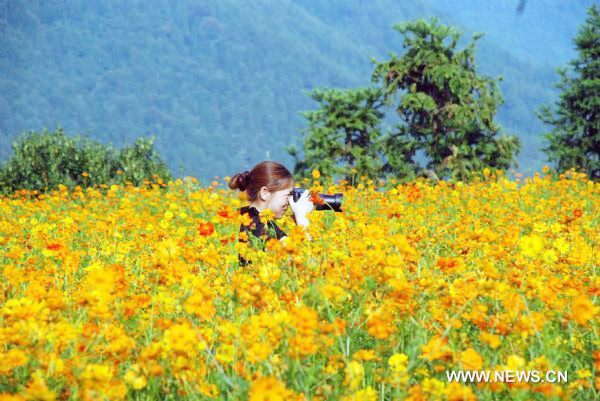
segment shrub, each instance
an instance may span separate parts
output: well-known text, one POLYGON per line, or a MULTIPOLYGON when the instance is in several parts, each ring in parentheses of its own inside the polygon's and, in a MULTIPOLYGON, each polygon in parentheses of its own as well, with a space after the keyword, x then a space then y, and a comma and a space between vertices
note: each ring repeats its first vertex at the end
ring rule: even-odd
POLYGON ((153 148, 154 138, 147 139, 138 138, 133 146, 126 146, 120 150, 114 150, 112 146, 99 143, 86 138, 68 136, 59 128, 52 133, 45 129, 40 133, 31 131, 21 136, 13 144, 14 155, 8 159, 0 169, 0 193, 7 195, 21 189, 36 190, 41 193, 56 189, 61 184, 73 189, 77 184, 82 187, 130 183, 137 186, 154 177, 167 181, 172 178, 168 168, 160 156, 153 148))

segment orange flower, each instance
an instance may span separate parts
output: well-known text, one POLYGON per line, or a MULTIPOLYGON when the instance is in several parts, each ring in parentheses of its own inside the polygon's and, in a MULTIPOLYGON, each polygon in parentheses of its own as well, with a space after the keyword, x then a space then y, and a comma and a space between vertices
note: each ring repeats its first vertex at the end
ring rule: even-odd
POLYGON ((304 335, 311 335, 318 326, 318 316, 317 312, 313 309, 309 307, 293 307, 291 313, 292 319, 292 324, 299 334, 304 335))
POLYGON ((371 349, 362 349, 357 351, 352 355, 352 359, 361 361, 379 361, 380 359, 375 353, 375 351, 371 349))
POLYGON ((212 223, 208 222, 200 222, 198 226, 198 230, 200 235, 205 236, 209 236, 213 234, 214 232, 214 226, 212 223))
POLYGON ((293 358, 301 358, 309 356, 315 354, 318 350, 318 345, 315 341, 313 336, 308 336, 299 335, 292 337, 289 341, 289 345, 288 347, 290 356, 293 358))
POLYGON ((583 213, 580 209, 577 209, 573 211, 573 214, 575 218, 579 218, 581 217, 583 213))
POLYGON ((429 340, 429 342, 421 347, 422 353, 420 357, 429 361, 440 360, 452 360, 452 351, 447 344, 448 340, 447 338, 436 335, 429 340))
POLYGON ((483 365, 483 360, 478 352, 473 349, 474 348, 469 348, 461 353, 461 359, 460 359, 463 369, 468 370, 481 370, 483 365))
POLYGON ((594 366, 596 371, 600 370, 600 351, 597 350, 592 353, 592 357, 594 361, 594 366))
POLYGON ((449 258, 443 257, 436 262, 436 267, 437 267, 444 272, 449 273, 455 273, 462 272, 465 266, 464 262, 459 258, 447 257, 449 258))
POLYGON ((481 332, 479 338, 484 342, 489 345, 492 349, 496 349, 497 348, 501 345, 502 341, 498 335, 492 334, 485 332, 481 332))
POLYGON ((260 377, 253 381, 250 387, 248 398, 249 401, 283 401, 291 398, 295 395, 292 391, 287 389, 284 384, 280 382, 277 378, 273 376, 267 377, 260 377))
POLYGON ((543 394, 547 397, 549 398, 557 396, 559 397, 561 396, 563 391, 562 388, 550 383, 545 383, 535 386, 533 389, 534 392, 543 394))
POLYGON ((420 188, 417 187, 413 185, 413 186, 410 187, 407 194, 407 198, 409 202, 415 202, 421 198, 422 197, 421 195, 420 188))
POLYGON ((63 246, 61 243, 49 243, 46 245, 46 249, 51 250, 59 250, 64 247, 63 246))
POLYGON ((579 325, 585 325, 590 320, 596 316, 598 309, 589 299, 586 295, 582 294, 573 300, 573 302, 571 305, 571 315, 573 320, 579 325))
POLYGON ((227 219, 233 217, 234 215, 226 206, 216 213, 221 217, 227 219))
POLYGON ((368 319, 367 322, 368 333, 372 336, 379 339, 385 339, 397 330, 392 323, 393 321, 393 317, 390 313, 382 312, 371 315, 368 319))
POLYGON ((475 401, 478 399, 473 392, 472 388, 459 383, 453 382, 448 385, 446 392, 448 401, 475 401))
POLYGON ((343 334, 345 330, 346 323, 344 320, 337 318, 336 321, 329 323, 325 322, 320 324, 320 331, 327 334, 332 333, 336 336, 339 336, 343 334))
POLYGON ((325 204, 325 202, 318 194, 314 193, 312 194, 311 194, 309 198, 312 203, 316 204, 321 205, 325 204))

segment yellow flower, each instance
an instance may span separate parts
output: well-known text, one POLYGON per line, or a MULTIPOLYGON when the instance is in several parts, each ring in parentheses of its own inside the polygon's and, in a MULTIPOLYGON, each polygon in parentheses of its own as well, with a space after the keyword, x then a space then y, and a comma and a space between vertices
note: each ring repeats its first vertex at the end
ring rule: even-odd
POLYGON ((544 241, 542 237, 541 237, 534 234, 532 235, 522 237, 519 243, 520 248, 522 253, 527 256, 534 257, 543 249, 544 245, 544 241))
POLYGON ((519 370, 523 367, 525 366, 525 360, 521 357, 515 354, 511 355, 507 358, 507 362, 505 368, 507 370, 519 370))
POLYGON ((185 302, 183 306, 185 311, 198 317, 204 320, 210 320, 216 312, 213 301, 211 296, 204 291, 200 290, 201 291, 195 291, 185 302))
POLYGON ((81 381, 86 381, 98 383, 108 383, 113 378, 113 374, 111 366, 107 365, 97 364, 90 364, 86 365, 83 371, 79 377, 81 381))
POLYGON ((592 377, 592 373, 587 369, 583 369, 579 370, 575 370, 577 371, 575 372, 578 377, 578 378, 583 379, 592 377))
POLYGON ((546 223, 542 222, 536 222, 533 227, 533 231, 537 233, 543 233, 547 230, 547 226, 546 223))
POLYGON ((378 392, 370 386, 367 386, 366 388, 358 391, 349 396, 342 397, 341 401, 377 401, 378 392))
POLYGON ((274 212, 271 210, 267 208, 265 209, 259 213, 259 217, 260 221, 264 224, 268 221, 272 221, 274 218, 274 212))
POLYGON ((247 349, 246 356, 247 361, 251 363, 255 363, 263 361, 267 359, 271 351, 271 346, 267 343, 256 342, 247 349))
POLYGON ((215 358, 219 361, 223 363, 229 363, 233 362, 234 356, 235 358, 236 351, 234 346, 229 344, 224 344, 219 347, 219 348, 215 356, 215 358))
POLYGON ((320 171, 316 169, 312 171, 312 175, 313 179, 317 179, 320 178, 320 171))
POLYGON ((133 364, 125 375, 124 378, 125 382, 130 385, 136 390, 139 390, 147 386, 147 381, 146 376, 142 373, 139 364, 133 364))
POLYGON ((559 252, 560 254, 564 254, 568 252, 570 247, 569 243, 566 239, 561 237, 554 240, 553 245, 559 252))
POLYGON ((388 363, 390 367, 393 371, 405 371, 406 369, 406 364, 408 360, 408 357, 404 354, 394 354, 389 358, 388 363))
POLYGON ((487 344, 493 349, 494 349, 498 348, 501 344, 502 342, 499 336, 497 335, 485 332, 481 332, 480 337, 481 340, 487 344))
POLYGON ((445 391, 445 383, 435 378, 424 378, 422 386, 424 392, 432 395, 437 398, 441 398, 445 391))
POLYGON ((192 327, 188 324, 178 324, 172 326, 164 332, 163 339, 164 350, 168 353, 170 352, 188 355, 192 355, 196 353, 197 348, 197 344, 199 340, 198 336, 192 327))
POLYGON ((349 386, 351 390, 355 390, 359 387, 363 377, 364 369, 361 363, 357 361, 352 361, 347 364, 345 371, 345 375, 344 384, 349 386))
POLYGON ((209 398, 215 398, 219 396, 218 388, 215 384, 205 383, 201 383, 199 386, 200 393, 204 395, 209 398))
POLYGON ((0 374, 4 375, 9 373, 13 369, 26 364, 30 360, 25 353, 19 349, 14 349, 14 348, 5 353, 0 352, 0 374))
POLYGON ((558 260, 558 256, 554 250, 552 249, 547 249, 542 252, 542 258, 545 262, 550 264, 555 262, 558 260))
MULTIPOLYGON (((27 384, 25 392, 26 399, 31 400, 54 401, 56 398, 56 393, 49 389, 40 370, 33 373, 31 381, 27 384)), ((0 399, 2 399, 1 393, 0 395, 0 399)))

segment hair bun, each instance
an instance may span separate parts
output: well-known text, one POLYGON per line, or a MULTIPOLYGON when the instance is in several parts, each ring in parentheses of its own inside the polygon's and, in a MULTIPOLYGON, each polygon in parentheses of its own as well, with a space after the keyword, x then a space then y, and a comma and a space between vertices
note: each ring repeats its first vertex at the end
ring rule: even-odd
POLYGON ((233 176, 229 183, 229 187, 232 189, 238 189, 241 191, 245 191, 248 186, 250 179, 250 171, 244 171, 233 176))
POLYGON ((244 191, 248 186, 250 181, 250 171, 244 171, 241 175, 241 183, 240 190, 244 191))

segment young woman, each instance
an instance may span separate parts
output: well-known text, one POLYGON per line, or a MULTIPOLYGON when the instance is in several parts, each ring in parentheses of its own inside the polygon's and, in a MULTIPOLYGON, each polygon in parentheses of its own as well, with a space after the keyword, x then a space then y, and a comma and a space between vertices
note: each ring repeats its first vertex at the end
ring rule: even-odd
MULTIPOLYGON (((285 241, 287 235, 277 225, 274 221, 267 221, 266 225, 260 222, 259 213, 266 209, 270 209, 276 219, 282 218, 289 207, 292 211, 296 224, 308 228, 309 222, 306 216, 314 209, 314 205, 309 199, 309 193, 307 189, 295 203, 292 196, 292 192, 295 182, 293 177, 286 167, 274 161, 263 161, 255 166, 251 171, 246 171, 234 175, 228 184, 231 189, 238 189, 246 192, 250 201, 250 205, 240 208, 240 213, 250 215, 253 221, 250 225, 240 225, 240 232, 247 232, 259 238, 274 238, 285 241)), ((239 258, 242 265, 249 263, 240 256, 239 258)))

